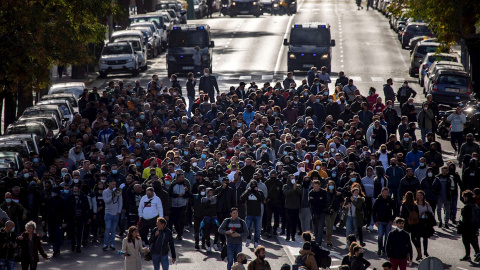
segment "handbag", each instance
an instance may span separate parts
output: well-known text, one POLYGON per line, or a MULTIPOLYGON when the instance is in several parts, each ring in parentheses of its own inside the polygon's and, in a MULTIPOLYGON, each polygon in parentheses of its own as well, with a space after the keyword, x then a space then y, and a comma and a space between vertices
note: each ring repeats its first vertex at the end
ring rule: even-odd
POLYGON ((222 262, 227 256, 227 246, 225 243, 222 247, 221 252, 221 256, 222 262))

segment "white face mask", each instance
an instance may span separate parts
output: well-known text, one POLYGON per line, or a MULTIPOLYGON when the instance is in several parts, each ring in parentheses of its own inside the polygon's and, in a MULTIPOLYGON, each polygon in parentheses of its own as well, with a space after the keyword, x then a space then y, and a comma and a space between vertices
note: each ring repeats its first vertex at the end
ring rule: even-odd
POLYGON ((336 151, 334 150, 336 149, 332 148, 330 150, 332 153, 336 151))
POLYGON ((320 170, 321 168, 321 166, 316 166, 316 170, 320 170))
POLYGON ((192 165, 194 167, 196 167, 197 166, 197 162, 193 162, 192 165))
POLYGON ((427 177, 432 177, 433 175, 434 174, 430 172, 426 174, 429 176, 427 177))
POLYGON ((206 192, 201 191, 203 192, 199 193, 202 195, 200 196, 205 196, 206 192))
POLYGON ((292 179, 291 182, 293 184, 295 184, 295 179, 292 179))
POLYGON ((305 163, 309 164, 309 160, 305 160, 305 163))
POLYGON ((301 172, 305 172, 305 168, 304 167, 300 167, 299 170, 301 172))

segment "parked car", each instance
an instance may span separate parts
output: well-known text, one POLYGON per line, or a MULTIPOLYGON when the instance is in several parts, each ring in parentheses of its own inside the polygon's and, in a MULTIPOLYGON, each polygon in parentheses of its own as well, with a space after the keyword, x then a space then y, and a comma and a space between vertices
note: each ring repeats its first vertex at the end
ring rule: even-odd
POLYGON ((410 53, 411 54, 410 59, 409 76, 413 77, 418 74, 419 71, 420 61, 424 58, 427 53, 432 52, 436 52, 437 50, 440 45, 440 43, 434 42, 419 42, 416 46, 410 53))
POLYGON ((443 61, 448 62, 455 62, 459 63, 460 61, 460 57, 458 54, 452 53, 427 53, 422 61, 421 59, 420 61, 419 76, 419 83, 423 88, 424 81, 424 77, 426 73, 432 64, 435 62, 443 61))
POLYGON ((426 36, 433 37, 433 34, 426 23, 412 23, 408 25, 407 25, 404 30, 402 34, 402 38, 401 42, 402 46, 402 49, 407 47, 411 38, 418 36, 426 36))
POLYGON ((464 71, 454 70, 438 70, 432 79, 432 80, 427 91, 428 94, 432 94, 433 100, 434 101, 440 104, 447 104, 454 105, 463 102, 470 101, 472 92, 471 81, 470 77, 468 73, 464 71))
POLYGON ((430 84, 434 76, 438 71, 439 70, 452 70, 465 71, 465 70, 464 66, 460 63, 453 62, 447 61, 440 61, 438 62, 434 62, 429 68, 426 73, 424 77, 424 83, 423 90, 424 88, 424 93, 426 93, 426 89, 430 89, 430 84))
POLYGON ((75 111, 74 111, 73 107, 68 100, 60 100, 56 99, 58 100, 46 100, 38 102, 37 105, 57 105, 60 109, 64 115, 65 117, 69 118, 69 123, 73 122, 73 119, 75 111))
POLYGON ((156 54, 155 55, 151 55, 152 58, 157 55, 161 53, 164 48, 162 48, 162 43, 161 38, 159 34, 159 31, 155 23, 151 22, 140 22, 136 23, 132 23, 127 29, 132 29, 139 30, 146 33, 148 36, 148 43, 152 45, 156 50, 156 54), (150 29, 151 33, 148 31, 144 31, 141 27, 146 27, 150 29))
POLYGON ((421 41, 428 42, 437 42, 436 39, 437 38, 430 38, 427 36, 418 36, 411 39, 410 38, 409 44, 409 48, 415 48, 416 44, 421 41))
POLYGON ((61 83, 53 84, 50 88, 48 92, 48 96, 49 95, 64 93, 69 93, 74 94, 76 98, 79 98, 83 92, 86 87, 84 83, 82 82, 71 82, 67 83, 61 83))
POLYGON ((21 116, 17 121, 17 122, 22 123, 26 123, 30 121, 36 121, 44 123, 48 129, 52 131, 55 137, 58 134, 60 129, 61 123, 58 118, 53 115, 41 114, 40 115, 30 116, 21 116))
MULTIPOLYGON (((179 23, 182 24, 186 24, 187 22, 186 11, 182 6, 182 4, 176 1, 160 1, 162 2, 157 2, 156 9, 157 11, 162 10, 172 10, 174 11, 179 23)), ((170 15, 173 17, 172 13, 170 15)))
POLYGON ((47 135, 48 129, 44 124, 40 122, 36 122, 32 121, 33 122, 23 123, 16 123, 16 122, 9 125, 8 126, 5 132, 6 135, 19 134, 30 134, 32 133, 37 135, 42 138, 43 138, 47 135))
POLYGON ((114 42, 118 38, 129 38, 127 39, 133 38, 137 38, 141 40, 148 49, 148 36, 141 31, 137 30, 119 30, 121 31, 117 31, 113 32, 111 37, 109 41, 105 43, 114 42))
POLYGON ((60 119, 63 125, 67 126, 71 123, 69 123, 69 118, 63 114, 63 113, 57 105, 38 105, 27 108, 22 115, 23 116, 35 116, 41 114, 53 114, 59 119, 60 119))
POLYGON ((148 55, 147 50, 143 43, 142 43, 140 39, 134 38, 120 38, 115 41, 120 42, 130 42, 132 45, 134 49, 137 54, 139 64, 139 68, 144 71, 147 70, 148 66, 148 55))
POLYGON ((22 156, 27 157, 29 156, 30 151, 33 151, 33 149, 30 149, 26 141, 22 140, 18 138, 15 138, 15 135, 8 135, 9 139, 10 140, 7 140, 3 139, 3 135, 0 139, 0 153, 9 152, 14 152, 18 153, 22 156))
POLYGON ((138 58, 136 53, 132 46, 130 42, 113 42, 105 45, 102 51, 101 56, 99 61, 99 65, 100 77, 106 77, 110 73, 131 73, 133 77, 139 75, 139 69, 138 58))
POLYGON ((207 9, 206 2, 203 0, 193 0, 194 6, 195 17, 196 19, 200 19, 204 17, 207 13, 207 9))
POLYGON ((133 15, 129 18, 131 23, 148 22, 152 22, 157 25, 158 36, 160 37, 161 41, 162 48, 165 49, 167 45, 168 34, 167 27, 164 22, 164 17, 160 14, 157 12, 152 12, 150 13, 137 15, 133 15))
POLYGON ((16 172, 20 170, 20 168, 23 168, 23 159, 21 155, 17 152, 8 152, 0 151, 0 171, 5 174, 8 170, 10 168, 14 168, 12 169, 16 172))
POLYGON ((78 104, 78 100, 74 94, 64 93, 58 93, 60 94, 55 94, 42 96, 41 100, 54 100, 58 99, 63 100, 65 99, 69 101, 74 109, 75 113, 79 111, 78 104))
POLYGON ((23 150, 27 152, 28 153, 32 151, 36 152, 37 154, 41 153, 39 151, 41 147, 40 146, 40 139, 37 135, 32 133, 33 134, 20 134, 8 135, 0 136, 0 143, 5 142, 11 143, 16 142, 18 143, 16 144, 22 145, 23 150), (26 143, 26 147, 23 146, 23 143, 26 143))

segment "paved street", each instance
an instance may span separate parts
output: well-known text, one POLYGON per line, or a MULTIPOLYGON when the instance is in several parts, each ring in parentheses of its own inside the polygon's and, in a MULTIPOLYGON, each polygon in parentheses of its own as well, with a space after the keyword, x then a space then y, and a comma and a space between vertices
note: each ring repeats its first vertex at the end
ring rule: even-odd
MULTIPOLYGON (((369 86, 375 87, 378 94, 383 97, 382 87, 387 78, 393 78, 395 91, 405 79, 409 81, 411 87, 419 93, 414 101, 418 104, 425 100, 416 78, 412 78, 408 76, 409 50, 402 50, 395 33, 390 30, 387 19, 377 11, 358 11, 354 1, 336 0, 306 0, 299 2, 299 12, 294 16, 272 16, 265 14, 259 18, 251 16, 241 16, 234 18, 219 16, 215 14, 213 19, 196 20, 189 23, 208 23, 212 30, 212 36, 215 43, 213 59, 213 73, 217 78, 222 92, 227 92, 230 86, 236 86, 241 81, 248 83, 254 80, 259 86, 267 81, 271 82, 282 81, 286 73, 286 50, 282 43, 292 24, 299 22, 319 21, 330 23, 332 31, 332 38, 336 40, 336 45, 333 49, 333 56, 331 77, 334 82, 339 71, 343 70, 348 77, 352 79, 363 95, 367 95, 369 86)), ((70 252, 66 243, 61 258, 53 258, 47 262, 41 261, 39 269, 123 269, 123 257, 112 251, 105 252, 101 250, 101 245, 90 245, 79 254, 70 252)), ((479 266, 458 260, 464 256, 464 249, 460 238, 455 229, 437 229, 437 233, 430 239, 429 254, 439 258, 453 269, 471 269, 479 266)), ((226 269, 226 262, 221 262, 219 252, 209 253, 195 251, 191 233, 187 232, 183 242, 175 242, 180 256, 178 262, 172 269, 226 269)), ((267 258, 274 269, 279 269, 282 264, 291 263, 301 246, 299 236, 296 243, 288 242, 279 237, 261 241, 267 248, 267 258)), ((159 57, 149 61, 149 69, 135 78, 128 76, 110 76, 106 79, 98 79, 92 84, 103 88, 109 80, 123 79, 126 86, 138 78, 144 87, 153 74, 158 74, 165 85, 169 85, 165 62, 165 53, 159 57)), ((372 233, 364 232, 366 243, 365 257, 378 269, 386 258, 379 258, 376 254, 376 229, 372 233)), ((337 230, 334 235, 333 259, 335 267, 331 269, 338 268, 340 258, 346 254, 344 230, 337 230)), ((455 158, 449 142, 439 139, 442 144, 445 162, 455 158)), ((252 248, 243 247, 250 259, 254 257, 252 248)), ((295 80, 299 83, 306 74, 295 74, 295 80)), ((153 269, 150 263, 144 263, 144 269, 153 269)), ((183 87, 186 79, 182 77, 178 79, 183 87)), ((117 250, 121 247, 120 239, 117 239, 117 250)), ((48 245, 48 254, 53 253, 48 245)), ((329 87, 333 91, 333 83, 329 87)))

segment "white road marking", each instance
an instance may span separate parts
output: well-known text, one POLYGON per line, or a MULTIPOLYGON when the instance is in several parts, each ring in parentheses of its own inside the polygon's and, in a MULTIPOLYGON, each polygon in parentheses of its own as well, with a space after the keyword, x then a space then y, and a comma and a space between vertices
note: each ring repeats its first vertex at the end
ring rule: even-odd
MULTIPOLYGON (((274 74, 275 76, 278 72, 280 67, 281 60, 284 55, 284 49, 285 47, 282 41, 282 44, 280 44, 280 48, 277 58, 274 70, 274 74)), ((291 16, 287 24, 284 36, 284 40, 288 38, 288 34, 291 28, 291 25, 296 14, 293 14, 293 16, 291 16)), ((304 1, 302 0, 298 6, 297 8, 300 10, 301 6, 303 5, 304 1)))
POLYGON ((375 82, 377 82, 384 81, 382 77, 371 77, 371 80, 375 82))
POLYGON ((245 81, 250 82, 252 77, 253 76, 240 76, 239 79, 241 81, 245 81))
POLYGON ((353 79, 354 83, 356 81, 362 81, 361 77, 355 76, 350 76, 349 79, 353 79))
POLYGON ((402 82, 402 83, 406 80, 403 78, 393 78, 394 81, 398 82, 402 82))
POLYGON ((262 75, 262 81, 272 81, 273 79, 273 75, 262 75))

